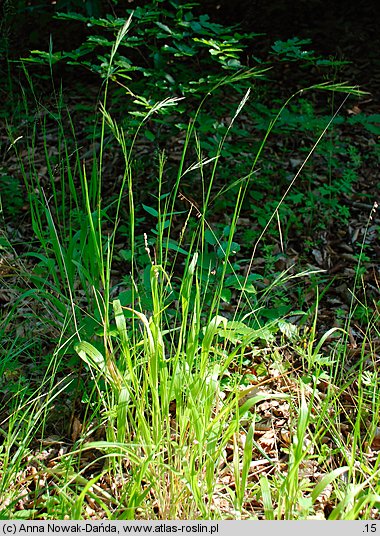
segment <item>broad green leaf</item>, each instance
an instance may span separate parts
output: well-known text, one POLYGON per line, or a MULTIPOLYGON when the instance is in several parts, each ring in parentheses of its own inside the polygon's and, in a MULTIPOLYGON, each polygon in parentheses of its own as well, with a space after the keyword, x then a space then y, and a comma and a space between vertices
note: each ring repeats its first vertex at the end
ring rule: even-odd
POLYGON ((78 354, 81 359, 92 368, 94 368, 99 372, 104 374, 106 369, 106 365, 104 356, 91 344, 85 341, 81 341, 74 346, 75 350, 78 354))
POLYGON ((158 218, 159 214, 157 210, 144 204, 142 204, 143 209, 154 217, 157 218, 158 218))

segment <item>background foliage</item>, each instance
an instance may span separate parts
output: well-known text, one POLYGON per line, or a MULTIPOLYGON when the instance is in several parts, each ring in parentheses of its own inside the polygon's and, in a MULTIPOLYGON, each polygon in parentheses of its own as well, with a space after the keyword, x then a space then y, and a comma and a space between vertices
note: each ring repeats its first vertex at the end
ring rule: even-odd
POLYGON ((343 80, 346 61, 316 52, 309 38, 294 35, 263 45, 262 34, 219 23, 191 3, 159 0, 136 7, 120 3, 68 2, 46 5, 11 1, 4 2, 1 35, 3 94, 0 178, 1 197, 0 392, 2 397, 0 467, 0 502, 4 517, 117 519, 172 518, 348 519, 377 517, 379 508, 378 395, 379 290, 378 267, 379 116, 371 106, 365 114, 369 96, 343 80))

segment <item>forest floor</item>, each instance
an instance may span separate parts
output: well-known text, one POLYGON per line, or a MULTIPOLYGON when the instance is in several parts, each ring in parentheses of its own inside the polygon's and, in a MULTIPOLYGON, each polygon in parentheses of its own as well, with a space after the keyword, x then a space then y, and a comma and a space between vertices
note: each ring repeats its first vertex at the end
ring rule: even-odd
MULTIPOLYGON (((240 213, 235 241, 241 246, 235 259, 243 275, 247 267, 260 278, 261 289, 269 288, 282 272, 294 277, 303 272, 319 274, 316 279, 307 275, 301 283, 285 285, 272 299, 268 307, 279 311, 286 304, 286 314, 301 309, 309 314, 309 323, 301 328, 299 344, 306 341, 313 317, 317 317, 317 339, 333 328, 346 328, 349 316, 345 370, 351 376, 359 359, 368 360, 368 367, 378 367, 380 362, 380 214, 378 210, 380 199, 380 118, 376 96, 369 94, 335 102, 333 111, 343 102, 340 114, 345 120, 333 125, 332 133, 327 133, 325 143, 304 165, 315 139, 314 127, 301 128, 297 136, 294 129, 285 127, 268 138, 262 158, 258 165, 258 196, 254 180, 247 193, 247 200, 240 213), (262 241, 256 241, 269 218, 298 173, 293 196, 278 219, 274 218, 262 241), (368 317, 375 332, 368 338, 368 317), (253 247, 256 252, 251 266, 249 260, 253 247)), ((1 394, 0 422, 8 423, 12 384, 18 388, 27 377, 28 392, 41 381, 41 365, 58 344, 60 334, 53 322, 43 321, 44 306, 27 294, 30 283, 26 274, 35 273, 37 263, 31 255, 36 239, 25 187, 20 180, 20 161, 27 166, 30 155, 27 147, 16 156, 9 148, 9 116, 1 114, 1 175, 2 230, 0 236, 0 299, 3 345, 9 347, 9 338, 16 337, 20 348, 32 340, 39 355, 35 362, 26 360, 21 351, 17 362, 4 367, 1 394), (26 295, 20 304, 20 294, 26 295)), ((58 405, 41 437, 37 434, 31 445, 30 456, 32 462, 16 475, 23 493, 13 509, 19 512, 38 507, 34 491, 50 484, 59 457, 68 453, 78 439, 85 418, 79 395, 71 395, 58 405)), ((299 389, 292 377, 307 373, 299 356, 293 354, 293 347, 279 338, 270 346, 253 350, 245 371, 265 393, 283 394, 299 389), (288 369, 268 364, 264 356, 277 354, 289 363, 288 369)), ((256 428, 255 439, 261 450, 255 454, 256 465, 251 467, 253 479, 272 472, 267 460, 277 460, 279 470, 285 471, 291 426, 288 403, 280 400, 265 400, 256 409, 264 426, 256 428)), ((74 79, 63 91, 65 105, 74 121, 82 159, 89 165, 95 153, 87 140, 88 126, 79 111, 97 104, 98 86, 74 79)), ((137 226, 137 235, 151 232, 152 224, 140 207, 151 204, 157 171, 152 168, 152 144, 142 138, 136 145, 135 187, 137 214, 141 219, 137 226)), ((47 118, 44 137, 35 138, 34 147, 33 171, 49 199, 53 198, 50 178, 56 174, 48 169, 45 155, 59 156, 59 131, 47 118)), ((225 156, 223 167, 234 171, 236 164, 250 157, 249 152, 262 136, 252 115, 243 110, 237 122, 241 143, 239 156, 232 151, 225 156), (250 133, 248 142, 241 132, 250 133)), ((120 183, 124 160, 111 139, 103 153, 103 204, 112 203, 120 183)), ((342 409, 341 432, 345 438, 350 436, 354 410, 355 382, 339 394, 342 409)), ((164 146, 155 146, 155 152, 166 150, 169 188, 171 172, 180 160, 185 135, 167 137, 164 146)), ((125 273, 129 268, 122 256, 125 245, 122 235, 116 242, 111 287, 123 293, 125 273)), ((177 201, 180 210, 202 206, 202 187, 189 179, 183 182, 182 200, 177 201)), ((290 66, 281 67, 274 75, 275 99, 282 100, 289 87, 298 87, 290 66)), ((228 214, 232 201, 221 198, 208 217, 208 226, 219 230, 231 224, 228 214)), ((226 494, 222 491, 214 497, 214 509, 228 518, 235 516, 226 494)), ((89 479, 97 472, 91 450, 77 463, 81 475, 89 479), (92 470, 84 470, 87 462, 92 470)), ((316 481, 325 472, 316 459, 302 466, 302 476, 316 481)), ((311 112, 306 102, 301 113, 311 121, 320 115, 327 118, 332 111, 323 110, 317 97, 311 112)), ((251 497, 245 502, 245 515, 262 515, 263 502, 251 497)), ((367 451, 368 463, 375 466, 380 446, 379 436, 375 436, 367 451)), ((315 517, 327 518, 334 506, 326 496, 315 510, 315 517)), ((226 467, 220 474, 220 490, 233 487, 234 475, 226 467)), ((105 474, 99 482, 103 490, 112 495, 119 484, 105 474)), ((105 516, 98 503, 89 501, 87 507, 88 518, 101 518, 105 516)), ((220 313, 233 317, 235 303, 232 299, 221 304, 220 313)), ((226 91, 224 98, 234 110, 239 104, 239 96, 226 91)), ((185 221, 179 215, 173 224, 173 232, 180 236, 185 221)), ((30 117, 19 128, 20 136, 30 135, 30 117)), ((226 183, 226 173, 214 185, 215 193, 222 191, 226 183)), ((35 122, 41 122, 47 102, 43 102, 35 122)), ((233 445, 226 445, 226 460, 233 458, 233 445)), ((319 387, 321 397, 327 389, 327 381, 321 380, 319 387)), ((341 454, 335 452, 332 466, 339 467, 341 454)), ((232 117, 218 117, 218 121, 228 123, 232 117)), ((59 373, 63 375, 69 370, 69 362, 59 373)), ((327 346, 335 340, 330 336, 325 342, 327 346)), ((371 515, 377 519, 378 511, 375 507, 371 515)), ((290 123, 300 108, 288 117, 290 123)), ((318 128, 325 123, 318 118, 318 128)), ((179 262, 178 275, 183 270, 179 262)))

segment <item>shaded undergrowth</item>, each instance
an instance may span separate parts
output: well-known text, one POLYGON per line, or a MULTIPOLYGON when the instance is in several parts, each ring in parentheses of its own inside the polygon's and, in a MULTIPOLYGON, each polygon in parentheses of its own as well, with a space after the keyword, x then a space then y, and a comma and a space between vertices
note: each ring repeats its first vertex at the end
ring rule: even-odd
MULTIPOLYGON (((320 321, 320 308, 327 290, 323 283, 322 247, 309 242, 317 263, 304 265, 289 252, 293 228, 322 234, 326 214, 332 214, 343 225, 351 221, 346 211, 333 205, 334 195, 355 182, 353 176, 361 165, 356 151, 347 149, 346 167, 339 182, 331 180, 338 166, 326 148, 339 138, 332 135, 346 96, 332 113, 315 121, 304 91, 296 93, 269 118, 261 114, 262 132, 252 145, 239 142, 246 132, 250 88, 245 90, 220 123, 211 141, 201 116, 213 98, 248 77, 243 73, 218 79, 179 133, 176 159, 146 141, 159 135, 150 121, 154 117, 174 117, 180 96, 152 102, 126 130, 112 105, 109 86, 114 76, 113 63, 131 21, 121 26, 107 64, 97 131, 90 152, 83 153, 72 116, 60 91, 54 91, 53 109, 24 97, 25 116, 33 105, 39 110, 38 121, 29 122, 22 139, 9 124, 8 133, 27 199, 25 222, 31 241, 17 241, 11 216, 1 237, 1 298, 6 304, 0 325, 3 412, 1 416, 0 499, 2 518, 137 519, 358 519, 369 519, 378 516, 379 492, 378 304, 369 285, 367 252, 372 245, 376 204, 370 207, 361 238, 350 282, 340 313, 320 321), (288 113, 297 102, 304 111, 308 145, 292 156, 283 189, 273 188, 277 197, 268 199, 265 184, 277 170, 263 156, 270 140, 297 121, 288 113), (314 158, 328 179, 315 184, 306 170, 314 158), (308 192, 299 187, 299 179, 305 172, 310 185, 308 192), (231 149, 236 128, 239 149, 231 149), (256 207, 252 225, 248 212, 256 207)), ((354 88, 337 82, 311 85, 307 92, 360 93, 354 88)), ((23 212, 15 202, 13 218, 23 212)), ((263 72, 249 72, 252 81, 263 72)), ((24 69, 31 90, 34 82, 24 69)))

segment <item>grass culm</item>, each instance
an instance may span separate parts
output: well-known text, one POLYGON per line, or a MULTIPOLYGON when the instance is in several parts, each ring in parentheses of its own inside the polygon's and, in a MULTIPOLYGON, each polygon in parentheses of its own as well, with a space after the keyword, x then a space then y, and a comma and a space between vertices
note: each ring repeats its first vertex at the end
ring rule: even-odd
MULTIPOLYGON (((310 310, 291 311, 270 319, 261 314, 279 288, 284 294, 296 281, 311 278, 319 271, 313 268, 297 273, 286 268, 267 286, 252 278, 257 246, 302 170, 295 175, 260 236, 244 258, 245 271, 235 258, 242 207, 254 181, 266 141, 289 99, 269 127, 245 174, 217 192, 216 178, 223 163, 223 147, 251 95, 248 90, 233 111, 213 157, 203 157, 202 135, 195 122, 210 94, 202 102, 188 125, 171 188, 166 181, 166 153, 156 151, 157 190, 149 193, 154 202, 143 207, 153 225, 142 225, 135 213, 142 182, 135 184, 137 137, 153 115, 178 105, 179 98, 169 98, 153 105, 138 122, 134 135, 128 137, 108 106, 108 83, 112 78, 113 59, 131 20, 121 28, 112 50, 100 110, 100 146, 87 160, 82 158, 73 120, 58 90, 54 113, 45 107, 38 124, 34 123, 25 143, 10 136, 27 192, 34 239, 13 266, 18 276, 14 304, 0 322, 4 378, 16 378, 11 391, 2 390, 9 408, 1 423, 0 472, 0 518, 75 519, 365 519, 376 514, 380 503, 379 458, 371 447, 379 438, 379 401, 375 341, 379 339, 378 323, 361 290, 360 260, 349 314, 344 326, 330 326, 322 335, 318 329, 318 300, 310 310), (124 165, 115 190, 105 203, 104 176, 110 139, 114 150, 122 151, 124 165), (214 228, 213 201, 224 194, 236 198, 222 237, 214 228), (353 359, 349 338, 356 306, 368 312, 367 329, 353 359), (33 383, 8 365, 21 353, 38 379, 33 383), (45 177, 41 177, 36 149, 37 137, 43 135, 45 177), (196 176, 198 202, 186 193, 186 178, 196 176), (27 346, 19 347, 16 340, 31 326, 34 334, 27 346), (58 137, 56 152, 49 151, 48 136, 53 124, 58 137)), ((320 84, 308 89, 354 93, 354 88, 338 84, 320 84)), ((316 136, 305 159, 306 163, 333 122, 335 115, 316 136)), ((17 257, 3 233, 4 250, 17 257)), ((13 273, 4 269, 1 276, 6 286, 13 273)))

